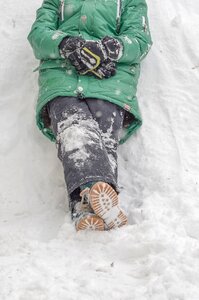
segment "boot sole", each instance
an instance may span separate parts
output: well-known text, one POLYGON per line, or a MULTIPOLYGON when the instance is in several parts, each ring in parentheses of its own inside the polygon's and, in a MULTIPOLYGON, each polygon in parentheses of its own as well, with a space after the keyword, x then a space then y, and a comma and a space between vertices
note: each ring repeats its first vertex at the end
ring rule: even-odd
POLYGON ((88 230, 103 231, 105 230, 105 226, 104 222, 99 216, 95 215, 89 215, 80 219, 76 224, 76 229, 77 231, 82 230, 88 230))
POLYGON ((127 224, 127 217, 123 211, 119 206, 119 203, 118 196, 115 190, 108 184, 104 182, 96 182, 98 183, 94 184, 90 191, 90 204, 95 213, 101 218, 103 219, 109 229, 111 229, 123 226, 127 224))

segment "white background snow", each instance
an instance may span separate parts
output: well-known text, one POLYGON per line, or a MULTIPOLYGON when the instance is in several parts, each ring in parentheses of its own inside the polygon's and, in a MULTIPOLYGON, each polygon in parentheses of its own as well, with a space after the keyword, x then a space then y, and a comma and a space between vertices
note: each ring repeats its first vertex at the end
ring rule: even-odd
POLYGON ((109 232, 84 232, 76 233, 68 213, 62 167, 57 158, 55 146, 42 136, 35 126, 34 111, 37 94, 37 74, 31 71, 39 64, 34 58, 26 38, 35 17, 35 11, 41 4, 40 0, 11 0, 1 1, 0 20, 0 139, 0 300, 102 300, 107 299, 120 300, 199 300, 199 294, 199 0, 148 0, 150 23, 154 44, 150 53, 143 63, 138 95, 144 122, 142 129, 123 146, 119 150, 120 186, 122 187, 121 200, 129 216, 129 225, 125 228, 109 232))

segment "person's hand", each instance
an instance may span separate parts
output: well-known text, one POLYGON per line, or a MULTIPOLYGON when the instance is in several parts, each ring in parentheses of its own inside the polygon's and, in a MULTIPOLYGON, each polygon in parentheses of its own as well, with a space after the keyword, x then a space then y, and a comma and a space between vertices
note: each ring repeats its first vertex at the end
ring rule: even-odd
POLYGON ((77 37, 68 37, 63 39, 59 46, 62 57, 69 59, 71 63, 77 70, 79 74, 83 75, 89 73, 94 75, 99 78, 108 78, 115 75, 116 69, 116 64, 114 63, 118 58, 120 53, 121 47, 120 43, 116 40, 110 37, 106 37, 100 41, 86 41, 81 38, 77 37))
POLYGON ((105 58, 104 62, 101 63, 99 67, 91 71, 93 75, 94 75, 99 78, 103 79, 104 78, 108 78, 115 75, 116 73, 116 61, 121 57, 123 48, 119 41, 111 37, 107 36, 100 41, 101 45, 100 44, 101 49, 103 49, 104 58, 105 58))
POLYGON ((101 41, 101 42, 106 53, 107 58, 108 58, 112 61, 118 61, 118 59, 122 56, 122 52, 123 48, 121 44, 118 40, 108 36, 105 36, 101 41))
MULTIPOLYGON (((116 73, 116 61, 121 57, 123 48, 119 41, 111 37, 107 36, 106 36, 99 42, 97 42, 99 47, 102 49, 103 55, 103 60, 101 59, 101 63, 99 67, 89 72, 90 73, 91 73, 97 77, 102 79, 104 78, 108 78, 115 75, 116 73)), ((95 52, 95 48, 92 48, 92 43, 91 45, 91 51, 95 52)))
POLYGON ((81 49, 83 45, 84 45, 86 41, 83 39, 79 37, 65 37, 61 42, 59 45, 60 52, 62 57, 67 58, 74 55, 77 50, 77 49, 81 49))
POLYGON ((59 47, 60 53, 62 57, 70 60, 71 64, 78 68, 80 68, 78 56, 78 54, 85 43, 85 40, 79 37, 65 37, 59 45, 59 47))
POLYGON ((86 41, 81 38, 77 37, 71 37, 67 38, 64 38, 62 42, 61 42, 59 46, 60 52, 62 57, 69 59, 71 63, 77 70, 80 74, 86 74, 86 73, 95 69, 101 65, 106 59, 107 57, 103 47, 100 41, 86 41))

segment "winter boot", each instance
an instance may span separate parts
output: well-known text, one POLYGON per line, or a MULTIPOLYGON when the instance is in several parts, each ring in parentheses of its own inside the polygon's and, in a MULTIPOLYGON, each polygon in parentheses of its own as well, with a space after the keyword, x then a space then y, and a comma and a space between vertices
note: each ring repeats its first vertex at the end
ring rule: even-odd
POLYGON ((74 207, 72 213, 72 220, 75 221, 75 226, 77 231, 82 230, 97 230, 101 231, 105 230, 105 226, 104 222, 100 217, 95 214, 93 210, 90 206, 88 202, 88 199, 85 193, 79 195, 82 197, 81 201, 77 202, 74 207))
POLYGON ((103 219, 106 225, 107 229, 111 229, 115 228, 120 227, 127 224, 127 217, 119 205, 119 201, 118 196, 116 192, 108 183, 102 182, 96 182, 91 188, 87 188, 83 191, 82 191, 80 195, 87 195, 87 198, 95 214, 102 219, 103 219))

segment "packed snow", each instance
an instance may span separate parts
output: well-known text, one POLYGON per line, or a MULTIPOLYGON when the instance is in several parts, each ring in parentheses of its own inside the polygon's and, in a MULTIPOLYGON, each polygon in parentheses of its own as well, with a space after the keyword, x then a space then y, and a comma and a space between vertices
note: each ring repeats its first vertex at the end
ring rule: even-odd
POLYGON ((144 121, 142 129, 119 149, 119 182, 121 189, 120 200, 129 217, 129 225, 120 229, 107 232, 76 232, 69 216, 62 167, 56 156, 56 148, 36 129, 34 111, 37 95, 37 73, 32 72, 38 64, 26 39, 35 16, 35 12, 42 0, 11 0, 1 2, 0 35, 1 44, 0 51, 0 89, 1 93, 0 104, 1 113, 0 122, 0 277, 0 300, 103 300, 107 299, 122 300, 199 300, 199 55, 199 1, 195 0, 148 0, 150 25, 154 44, 150 53, 143 63, 138 93, 140 106, 144 121))

